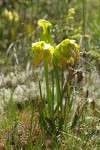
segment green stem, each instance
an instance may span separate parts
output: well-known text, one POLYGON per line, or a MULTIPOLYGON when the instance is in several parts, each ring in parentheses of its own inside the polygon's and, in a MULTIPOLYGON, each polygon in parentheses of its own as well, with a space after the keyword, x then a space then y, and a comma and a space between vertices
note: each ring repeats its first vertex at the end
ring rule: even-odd
POLYGON ((68 104, 68 114, 69 114, 71 106, 70 95, 70 83, 68 81, 67 86, 67 92, 68 104))
POLYGON ((63 107, 63 91, 64 79, 64 72, 63 63, 62 61, 62 65, 61 76, 61 107, 63 107))
POLYGON ((60 85, 58 73, 57 62, 55 55, 53 58, 54 58, 54 71, 55 81, 56 91, 57 105, 57 109, 59 112, 59 108, 61 112, 62 108, 62 102, 61 98, 60 85))
POLYGON ((50 119, 52 117, 53 117, 52 103, 52 100, 49 87, 49 76, 48 65, 48 61, 46 58, 44 61, 44 68, 45 74, 46 88, 47 97, 48 107, 48 111, 50 119))
POLYGON ((40 117, 40 121, 41 125, 44 125, 44 112, 45 108, 44 105, 45 107, 44 102, 42 95, 42 91, 41 86, 40 78, 37 72, 38 83, 39 85, 40 95, 42 110, 40 107, 39 111, 40 117))
POLYGON ((54 72, 52 70, 52 105, 53 117, 54 115, 54 72))

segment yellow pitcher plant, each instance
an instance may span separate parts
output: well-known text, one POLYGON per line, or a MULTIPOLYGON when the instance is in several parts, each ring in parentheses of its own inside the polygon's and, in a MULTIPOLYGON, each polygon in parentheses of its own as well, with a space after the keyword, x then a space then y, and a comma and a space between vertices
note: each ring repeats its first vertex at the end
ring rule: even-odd
MULTIPOLYGON (((53 25, 51 23, 45 20, 39 20, 38 23, 42 28, 41 41, 34 43, 32 43, 33 61, 34 66, 37 67, 42 61, 44 64, 45 81, 46 85, 46 94, 47 104, 45 104, 45 102, 43 98, 41 84, 40 79, 38 76, 41 103, 43 107, 40 110, 39 108, 40 120, 40 125, 45 128, 47 132, 49 132, 50 135, 54 135, 55 134, 63 128, 64 120, 65 120, 66 108, 66 103, 64 107, 63 107, 64 98, 62 93, 64 84, 64 77, 63 79, 65 68, 66 70, 66 64, 70 63, 69 62, 73 64, 76 62, 78 62, 80 57, 79 52, 79 46, 74 40, 66 39, 64 40, 56 46, 54 48, 53 44, 51 32, 51 28, 49 28, 53 25), (50 86, 49 69, 50 67, 52 70, 52 87, 50 86), (59 77, 59 69, 58 69, 59 67, 62 73, 59 77)), ((68 101, 70 101, 70 84, 68 83, 67 93, 68 97, 68 101)))

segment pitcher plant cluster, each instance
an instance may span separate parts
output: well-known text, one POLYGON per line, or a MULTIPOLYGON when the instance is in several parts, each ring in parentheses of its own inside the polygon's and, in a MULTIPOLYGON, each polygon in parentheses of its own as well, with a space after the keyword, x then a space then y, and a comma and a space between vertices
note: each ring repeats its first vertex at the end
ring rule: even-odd
POLYGON ((67 89, 66 87, 67 98, 68 99, 64 100, 64 95, 63 91, 65 82, 64 79, 64 73, 68 67, 69 63, 73 65, 74 65, 74 63, 78 62, 80 58, 79 50, 79 46, 75 41, 75 40, 70 39, 66 39, 62 41, 58 45, 54 46, 53 47, 53 42, 51 32, 51 28, 52 24, 49 22, 45 20, 39 20, 38 23, 42 28, 41 41, 34 43, 32 43, 33 61, 34 66, 37 67, 42 61, 44 65, 45 82, 46 86, 46 97, 47 103, 46 103, 42 93, 41 80, 38 72, 37 76, 39 84, 40 98, 41 107, 39 108, 40 124, 41 126, 45 128, 47 132, 52 135, 53 134, 57 135, 57 132, 62 130, 66 116, 70 111, 71 106, 70 103, 70 82, 67 82, 67 89), (50 70, 52 73, 52 81, 50 81, 50 77, 49 74, 50 70), (52 86, 50 86, 50 83, 52 83, 52 86), (59 69, 61 73, 59 74, 59 69))

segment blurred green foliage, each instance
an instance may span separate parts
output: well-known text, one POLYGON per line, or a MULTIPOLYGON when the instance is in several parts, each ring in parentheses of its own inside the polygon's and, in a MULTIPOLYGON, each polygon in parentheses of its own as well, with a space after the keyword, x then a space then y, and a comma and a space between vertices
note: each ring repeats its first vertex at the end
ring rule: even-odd
POLYGON ((2 0, 4 1, 0 1, 0 56, 3 60, 2 56, 6 53, 8 54, 9 61, 8 61, 11 65, 16 63, 16 61, 15 54, 18 59, 19 64, 24 65, 30 58, 29 50, 30 48, 31 43, 36 41, 37 37, 39 37, 37 30, 41 30, 37 27, 37 20, 40 19, 45 19, 49 21, 53 24, 53 30, 52 28, 53 38, 54 42, 57 44, 66 38, 70 38, 74 39, 79 43, 81 47, 81 51, 85 50, 89 53, 90 61, 99 68, 100 68, 99 60, 100 46, 100 21, 99 17, 100 11, 100 1, 96 0, 63 0, 57 1, 59 0, 2 0))

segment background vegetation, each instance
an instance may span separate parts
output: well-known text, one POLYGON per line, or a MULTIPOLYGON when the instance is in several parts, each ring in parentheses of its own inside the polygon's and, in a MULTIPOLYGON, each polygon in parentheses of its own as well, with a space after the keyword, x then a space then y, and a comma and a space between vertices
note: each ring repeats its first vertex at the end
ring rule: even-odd
POLYGON ((98 0, 4 0, 0 2, 0 72, 0 95, 1 107, 3 105, 0 118, 0 143, 1 149, 24 149, 28 150, 33 149, 66 149, 70 150, 75 149, 86 149, 88 150, 91 146, 91 149, 99 149, 100 145, 99 133, 100 135, 100 123, 99 125, 100 117, 100 112, 98 111, 100 106, 100 96, 99 92, 100 72, 100 1, 98 0), (56 45, 66 38, 75 39, 80 46, 80 51, 81 57, 79 65, 84 75, 84 79, 80 85, 78 85, 74 81, 74 85, 77 90, 74 96, 79 100, 74 104, 78 106, 88 98, 93 99, 89 101, 95 104, 95 110, 91 111, 90 106, 85 108, 85 111, 82 111, 82 115, 79 120, 80 120, 77 126, 72 130, 69 129, 70 119, 65 122, 64 130, 61 134, 61 137, 56 140, 52 139, 48 136, 46 136, 44 131, 41 131, 39 126, 38 111, 39 104, 38 97, 33 96, 37 93, 34 94, 30 92, 32 90, 30 82, 37 81, 35 75, 32 62, 33 58, 31 52, 31 44, 40 40, 39 38, 41 30, 37 23, 38 19, 44 19, 50 21, 52 24, 52 35, 54 43, 52 44, 56 45), (17 97, 14 99, 20 99, 16 95, 18 96, 18 90, 25 94, 21 95, 21 101, 14 102, 12 97, 17 97), (20 85, 24 85, 24 93, 21 86, 19 90, 20 85), (30 137, 30 132, 33 134, 30 137), (27 72, 28 76, 25 76, 27 72), (16 92, 14 92, 15 88, 16 92))

